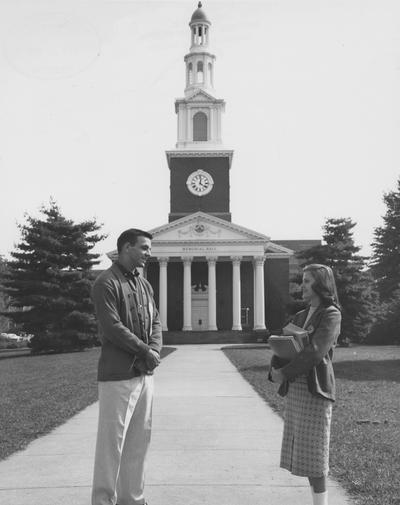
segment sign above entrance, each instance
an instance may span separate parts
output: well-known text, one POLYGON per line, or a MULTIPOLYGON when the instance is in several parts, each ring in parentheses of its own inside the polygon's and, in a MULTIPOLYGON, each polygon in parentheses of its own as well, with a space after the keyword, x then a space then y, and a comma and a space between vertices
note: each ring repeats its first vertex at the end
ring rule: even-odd
POLYGON ((182 247, 182 252, 199 253, 205 253, 218 251, 216 247, 213 247, 209 246, 211 247, 182 247))

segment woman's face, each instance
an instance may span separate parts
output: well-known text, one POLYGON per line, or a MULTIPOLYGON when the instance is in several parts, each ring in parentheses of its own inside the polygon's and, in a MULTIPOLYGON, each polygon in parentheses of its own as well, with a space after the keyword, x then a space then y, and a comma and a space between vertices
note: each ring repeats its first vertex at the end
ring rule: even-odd
POLYGON ((302 288, 302 292, 303 300, 307 302, 311 302, 311 300, 319 296, 313 291, 312 286, 314 284, 315 280, 311 273, 307 271, 303 273, 302 288))

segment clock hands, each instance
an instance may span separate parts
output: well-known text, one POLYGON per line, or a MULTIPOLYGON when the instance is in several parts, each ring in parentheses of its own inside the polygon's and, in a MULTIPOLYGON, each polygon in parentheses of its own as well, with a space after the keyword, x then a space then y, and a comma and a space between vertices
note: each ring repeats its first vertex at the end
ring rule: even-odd
POLYGON ((199 170, 191 174, 188 178, 186 183, 189 190, 194 194, 198 196, 202 196, 208 194, 212 189, 214 182, 211 176, 201 170, 199 170))
POLYGON ((208 187, 209 183, 208 179, 206 177, 199 175, 201 176, 196 177, 193 181, 196 189, 200 191, 201 190, 205 189, 208 187))

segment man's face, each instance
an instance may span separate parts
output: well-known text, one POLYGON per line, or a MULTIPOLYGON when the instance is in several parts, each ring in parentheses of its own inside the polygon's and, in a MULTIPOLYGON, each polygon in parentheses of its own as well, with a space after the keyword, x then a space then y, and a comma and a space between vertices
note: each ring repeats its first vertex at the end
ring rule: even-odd
POLYGON ((151 241, 149 238, 142 236, 138 236, 135 244, 127 244, 127 252, 130 260, 131 260, 133 267, 143 267, 148 259, 150 258, 151 254, 151 241))

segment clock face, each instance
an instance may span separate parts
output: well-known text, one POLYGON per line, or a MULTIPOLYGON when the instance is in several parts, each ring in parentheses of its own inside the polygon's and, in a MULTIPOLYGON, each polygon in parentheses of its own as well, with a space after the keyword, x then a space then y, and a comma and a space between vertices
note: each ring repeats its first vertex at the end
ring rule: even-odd
POLYGON ((202 170, 198 170, 189 175, 186 183, 189 191, 193 194, 197 196, 203 196, 211 192, 212 188, 213 188, 214 182, 210 174, 202 170))

